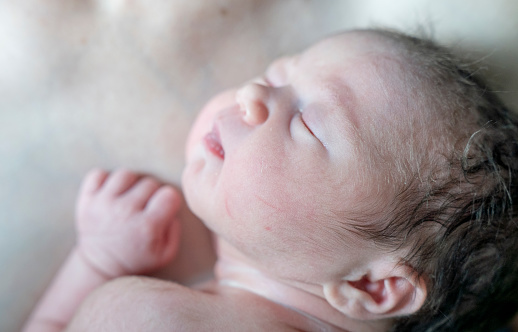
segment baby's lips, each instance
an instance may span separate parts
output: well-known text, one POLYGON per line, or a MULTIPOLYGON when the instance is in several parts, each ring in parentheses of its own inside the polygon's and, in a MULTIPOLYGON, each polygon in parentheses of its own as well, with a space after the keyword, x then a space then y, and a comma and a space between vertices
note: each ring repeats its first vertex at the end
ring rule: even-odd
POLYGON ((221 141, 220 135, 218 130, 216 126, 214 126, 210 132, 205 135, 203 139, 204 143, 208 150, 216 156, 222 159, 224 159, 225 154, 221 141))

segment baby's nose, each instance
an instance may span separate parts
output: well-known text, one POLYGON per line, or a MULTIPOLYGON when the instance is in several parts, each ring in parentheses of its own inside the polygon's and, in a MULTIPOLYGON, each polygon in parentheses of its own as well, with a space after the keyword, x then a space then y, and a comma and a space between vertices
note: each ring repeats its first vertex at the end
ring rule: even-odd
POLYGON ((237 91, 236 97, 236 101, 240 106, 242 112, 244 113, 243 118, 246 123, 250 125, 258 125, 263 123, 267 120, 269 113, 267 102, 269 95, 269 88, 263 85, 255 83, 249 83, 237 91))

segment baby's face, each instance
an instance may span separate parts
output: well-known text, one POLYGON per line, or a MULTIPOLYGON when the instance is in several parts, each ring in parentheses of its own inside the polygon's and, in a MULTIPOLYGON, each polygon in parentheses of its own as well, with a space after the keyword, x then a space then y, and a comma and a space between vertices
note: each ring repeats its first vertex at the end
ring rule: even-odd
POLYGON ((217 234, 267 269, 279 274, 302 278, 318 278, 324 270, 332 274, 342 274, 344 269, 351 268, 371 252, 364 242, 348 231, 344 218, 377 213, 394 194, 380 182, 384 170, 380 166, 367 163, 365 156, 375 154, 370 139, 372 130, 378 130, 378 124, 395 115, 386 113, 387 108, 395 103, 390 94, 394 88, 393 80, 374 58, 383 52, 384 46, 354 32, 328 39, 312 47, 300 55, 281 59, 272 64, 263 76, 236 89, 225 92, 212 100, 202 111, 192 129, 187 146, 187 164, 183 176, 185 194, 190 207, 217 234))

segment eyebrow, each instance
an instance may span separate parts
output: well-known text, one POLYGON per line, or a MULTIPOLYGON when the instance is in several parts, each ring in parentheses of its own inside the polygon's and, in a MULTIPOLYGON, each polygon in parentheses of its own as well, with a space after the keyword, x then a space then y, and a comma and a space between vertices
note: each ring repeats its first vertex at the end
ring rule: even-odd
POLYGON ((340 109, 340 113, 346 115, 339 118, 346 118, 347 122, 352 124, 355 128, 359 128, 359 120, 357 112, 358 110, 356 106, 358 105, 357 100, 357 96, 349 83, 342 78, 333 78, 331 85, 333 87, 333 91, 329 93, 333 105, 338 109, 340 109))
POLYGON ((355 151, 358 143, 363 141, 359 128, 358 107, 357 96, 350 84, 342 78, 336 77, 330 84, 332 90, 328 92, 333 111, 328 112, 327 116, 329 119, 326 124, 327 127, 333 129, 331 135, 338 139, 351 144, 355 151))

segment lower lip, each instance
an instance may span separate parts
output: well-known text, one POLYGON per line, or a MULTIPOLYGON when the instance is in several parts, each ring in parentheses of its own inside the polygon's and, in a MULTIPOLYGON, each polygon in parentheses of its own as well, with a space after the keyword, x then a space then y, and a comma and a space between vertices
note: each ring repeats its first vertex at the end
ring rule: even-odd
POLYGON ((216 128, 213 128, 212 131, 205 135, 203 139, 204 144, 207 149, 208 150, 217 157, 221 159, 224 159, 224 155, 225 155, 223 147, 222 147, 219 133, 216 128))

